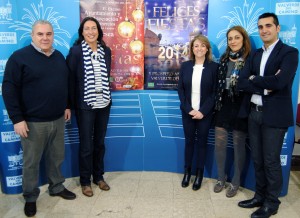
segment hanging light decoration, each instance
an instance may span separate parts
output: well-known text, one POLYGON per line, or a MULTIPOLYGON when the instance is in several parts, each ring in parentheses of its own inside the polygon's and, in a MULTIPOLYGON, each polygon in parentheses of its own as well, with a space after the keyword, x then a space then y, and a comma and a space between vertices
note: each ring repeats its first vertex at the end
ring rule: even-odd
POLYGON ((132 53, 135 54, 139 54, 143 51, 144 47, 143 41, 142 43, 138 38, 137 35, 138 28, 137 27, 135 34, 136 32, 135 39, 132 41, 131 41, 129 45, 132 53))
POLYGON ((134 19, 136 22, 140 22, 143 21, 144 17, 144 13, 143 12, 140 8, 140 5, 138 5, 138 0, 136 0, 136 8, 132 13, 132 15, 134 19))
POLYGON ((127 14, 127 0, 126 1, 126 14, 125 21, 121 22, 118 26, 118 32, 120 36, 124 38, 128 38, 132 37, 133 34, 135 30, 135 25, 128 19, 127 14))
POLYGON ((130 42, 130 48, 133 54, 140 54, 143 50, 144 46, 142 42, 136 38, 134 40, 130 42))
POLYGON ((121 22, 118 26, 118 31, 119 35, 125 38, 129 38, 132 37, 132 36, 134 32, 135 28, 134 24, 130 21, 131 20, 125 19, 125 21, 121 22))
POLYGON ((137 8, 138 9, 135 9, 132 13, 132 15, 134 19, 136 22, 140 22, 143 21, 144 17, 144 14, 142 10, 137 8))

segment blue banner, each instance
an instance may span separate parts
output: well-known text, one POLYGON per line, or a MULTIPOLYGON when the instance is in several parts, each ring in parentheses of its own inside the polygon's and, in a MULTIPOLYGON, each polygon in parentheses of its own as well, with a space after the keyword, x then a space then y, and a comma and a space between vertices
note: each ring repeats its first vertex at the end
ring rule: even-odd
MULTIPOLYGON (((7 61, 10 55, 16 50, 30 44, 31 40, 31 29, 34 22, 39 19, 47 19, 52 23, 54 30, 54 47, 59 50, 66 56, 74 40, 79 23, 79 3, 72 0, 64 1, 63 5, 60 0, 47 1, 43 0, 33 1, 0 0, 0 82, 1 91, 4 70, 7 61)), ((1 134, 0 149, 0 162, 1 184, 2 192, 12 194, 22 192, 22 167, 23 163, 22 148, 20 142, 20 137, 14 133, 14 129, 6 111, 2 97, 0 97, 0 130, 1 134)), ((77 154, 72 155, 72 152, 68 152, 70 146, 75 147, 77 145, 66 144, 66 149, 67 153, 64 168, 66 168, 66 177, 75 176, 78 170, 72 171, 68 170, 75 164, 68 163, 68 167, 65 166, 68 160, 77 154)), ((46 182, 44 172, 41 168, 41 184, 46 182)), ((67 131, 73 125, 67 124, 67 131)), ((76 156, 75 166, 78 161, 76 156)), ((0 94, 2 96, 2 91, 0 94)))

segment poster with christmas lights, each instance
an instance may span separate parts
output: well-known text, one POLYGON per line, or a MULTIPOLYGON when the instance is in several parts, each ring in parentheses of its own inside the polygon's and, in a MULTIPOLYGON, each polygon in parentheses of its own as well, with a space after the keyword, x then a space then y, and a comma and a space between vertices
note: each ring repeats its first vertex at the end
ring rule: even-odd
POLYGON ((106 43, 112 50, 112 66, 110 82, 111 82, 111 90, 142 90, 144 87, 144 0, 80 0, 80 20, 88 16, 95 17, 99 22, 104 33, 104 37, 103 38, 106 43))
POLYGON ((180 66, 182 62, 188 60, 189 46, 189 42, 195 35, 200 34, 207 35, 208 5, 208 0, 179 0, 175 1, 171 0, 166 1, 150 0, 146 0, 145 3, 145 89, 177 89, 180 66))

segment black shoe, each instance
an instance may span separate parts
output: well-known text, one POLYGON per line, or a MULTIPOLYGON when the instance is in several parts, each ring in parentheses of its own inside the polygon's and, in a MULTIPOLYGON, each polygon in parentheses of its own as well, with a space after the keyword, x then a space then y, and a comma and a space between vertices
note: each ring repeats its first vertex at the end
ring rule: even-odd
POLYGON ((197 169, 195 181, 194 181, 192 189, 195 190, 195 191, 200 189, 202 183, 203 177, 203 169, 197 169))
POLYGON ((191 168, 185 168, 185 171, 183 179, 181 184, 184 188, 189 186, 189 184, 191 176, 191 168))
POLYGON ((242 201, 241 200, 238 204, 239 207, 246 208, 250 208, 259 207, 263 206, 263 202, 258 201, 256 198, 252 198, 252 199, 242 201))
POLYGON ((269 207, 263 206, 261 207, 253 213, 251 214, 251 218, 269 218, 271 216, 276 214, 277 213, 277 209, 273 209, 269 207))
POLYGON ((37 210, 36 207, 36 202, 26 202, 24 208, 24 212, 27 217, 31 217, 35 216, 37 210))
POLYGON ((58 196, 63 198, 64 199, 68 200, 72 200, 76 198, 76 195, 65 188, 64 190, 58 193, 52 194, 49 195, 52 196, 58 196))

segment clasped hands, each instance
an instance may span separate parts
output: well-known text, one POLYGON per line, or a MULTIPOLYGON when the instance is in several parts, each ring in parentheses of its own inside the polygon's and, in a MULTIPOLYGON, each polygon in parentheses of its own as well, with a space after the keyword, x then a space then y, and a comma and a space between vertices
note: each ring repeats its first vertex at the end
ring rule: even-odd
POLYGON ((192 119, 202 119, 204 116, 201 112, 196 110, 193 110, 189 112, 189 115, 193 116, 192 117, 192 119))

